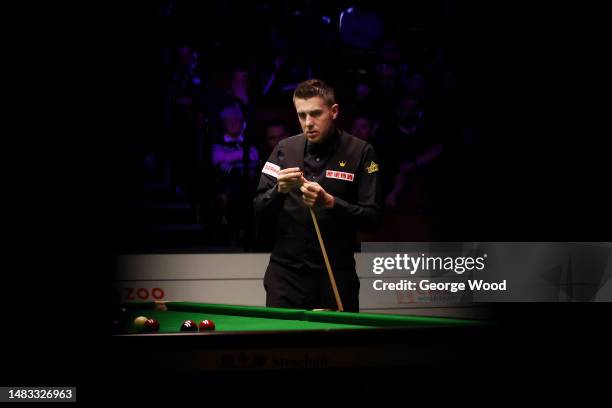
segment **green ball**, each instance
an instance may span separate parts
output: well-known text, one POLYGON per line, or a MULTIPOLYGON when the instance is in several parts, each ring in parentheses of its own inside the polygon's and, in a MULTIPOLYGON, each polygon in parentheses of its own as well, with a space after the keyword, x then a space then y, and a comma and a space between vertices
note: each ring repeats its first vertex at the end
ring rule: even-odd
POLYGON ((142 332, 140 331, 144 331, 144 325, 148 318, 144 316, 140 316, 135 319, 134 320, 134 325, 137 331, 142 332))

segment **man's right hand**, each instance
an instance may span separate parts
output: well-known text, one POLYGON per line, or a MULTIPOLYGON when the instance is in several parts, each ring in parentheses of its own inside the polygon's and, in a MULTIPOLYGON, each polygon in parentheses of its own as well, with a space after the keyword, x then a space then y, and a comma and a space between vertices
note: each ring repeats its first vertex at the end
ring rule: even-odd
POLYGON ((302 184, 303 180, 302 176, 303 174, 301 170, 296 167, 291 168, 287 168, 279 171, 277 180, 278 186, 278 191, 285 194, 289 193, 293 188, 299 188, 302 184))

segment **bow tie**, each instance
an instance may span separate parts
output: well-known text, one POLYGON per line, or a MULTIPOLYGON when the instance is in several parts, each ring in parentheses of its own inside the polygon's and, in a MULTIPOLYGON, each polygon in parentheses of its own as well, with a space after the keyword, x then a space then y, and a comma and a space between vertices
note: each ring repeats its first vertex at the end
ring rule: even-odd
POLYGON ((242 134, 236 139, 232 137, 229 135, 225 134, 223 138, 225 143, 232 143, 241 144, 244 140, 244 138, 242 134))

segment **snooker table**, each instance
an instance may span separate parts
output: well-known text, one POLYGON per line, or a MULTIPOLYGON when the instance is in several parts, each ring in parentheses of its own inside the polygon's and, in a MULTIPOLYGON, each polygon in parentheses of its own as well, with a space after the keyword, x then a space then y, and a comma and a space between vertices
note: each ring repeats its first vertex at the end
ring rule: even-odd
POLYGON ((183 302, 145 302, 124 304, 124 324, 120 332, 112 335, 113 349, 125 359, 133 359, 135 354, 149 356, 138 363, 142 370, 153 369, 159 372, 181 372, 185 373, 242 370, 294 370, 363 367, 410 366, 467 362, 475 356, 479 346, 487 342, 493 323, 483 321, 435 317, 319 311, 183 302), (161 325, 158 332, 138 333, 132 320, 139 315, 157 319, 161 325), (199 322, 206 319, 215 322, 215 331, 181 332, 180 325, 187 319, 199 322))

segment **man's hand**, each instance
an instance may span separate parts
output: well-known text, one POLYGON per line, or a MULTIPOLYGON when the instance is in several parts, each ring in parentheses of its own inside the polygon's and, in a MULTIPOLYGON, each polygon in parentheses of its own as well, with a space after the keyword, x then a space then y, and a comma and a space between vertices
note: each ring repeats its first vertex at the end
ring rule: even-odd
POLYGON ((289 193, 293 189, 302 185, 302 179, 303 181, 302 173, 299 168, 295 167, 291 168, 287 168, 279 171, 277 180, 278 186, 278 191, 285 194, 289 193))
POLYGON ((335 200, 333 196, 325 191, 318 183, 314 182, 309 182, 302 178, 303 183, 300 189, 303 194, 302 196, 304 202, 308 207, 323 206, 327 208, 331 208, 334 206, 335 200))

